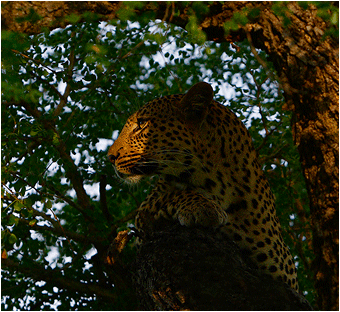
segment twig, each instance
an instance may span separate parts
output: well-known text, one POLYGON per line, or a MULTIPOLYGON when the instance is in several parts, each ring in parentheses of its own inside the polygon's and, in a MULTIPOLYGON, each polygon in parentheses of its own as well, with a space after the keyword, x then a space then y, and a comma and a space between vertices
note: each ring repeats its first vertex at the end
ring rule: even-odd
POLYGON ((162 19, 162 22, 165 22, 168 16, 169 12, 170 5, 168 2, 167 4, 164 15, 162 19))
POLYGON ((282 121, 280 121, 278 125, 269 132, 266 131, 266 135, 261 144, 256 149, 257 152, 259 152, 266 143, 266 142, 271 134, 275 132, 282 123, 282 121))
POLYGON ((58 91, 56 87, 48 82, 48 81, 41 78, 41 76, 36 73, 32 71, 33 72, 31 72, 33 76, 41 82, 48 85, 48 88, 52 89, 58 96, 61 100, 62 97, 62 94, 58 91))
POLYGON ((11 51, 18 54, 24 58, 25 58, 33 62, 34 63, 39 65, 54 73, 55 74, 56 74, 58 73, 54 70, 45 65, 41 62, 34 59, 28 56, 17 50, 13 49, 11 49, 11 51))
MULTIPOLYGON (((20 217, 19 222, 28 225, 33 230, 40 232, 46 231, 60 235, 66 238, 67 239, 68 238, 78 242, 84 242, 94 244, 104 244, 102 243, 106 240, 105 239, 100 237, 86 236, 66 230, 59 227, 53 227, 45 225, 29 224, 30 221, 22 218, 21 219, 20 217)), ((55 223, 57 223, 56 221, 52 219, 55 223)), ((70 242, 68 239, 68 243, 70 244, 70 242)), ((73 248, 74 254, 76 254, 73 248)), ((47 220, 50 221, 52 220, 47 220)))
POLYGON ((135 217, 137 214, 137 208, 131 212, 124 217, 117 221, 115 223, 110 229, 110 233, 108 237, 115 237, 118 227, 130 220, 135 218, 135 217))
MULTIPOLYGON (((62 232, 64 236, 68 242, 70 247, 74 254, 75 256, 76 254, 76 253, 72 246, 72 245, 69 239, 68 235, 67 235, 65 230, 61 224, 59 219, 53 211, 51 207, 49 210, 50 210, 54 217, 62 232)), ((57 227, 56 228, 57 230, 57 227)))
POLYGON ((266 136, 270 135, 269 134, 269 132, 267 126, 267 121, 263 113, 261 104, 262 103, 258 102, 259 112, 261 116, 261 119, 263 124, 264 130, 265 128, 266 136))
POLYGON ((104 216, 110 224, 112 217, 108 210, 106 195, 106 186, 107 184, 106 179, 106 175, 102 174, 100 177, 100 184, 99 182, 100 187, 99 192, 100 190, 100 206, 104 216))
MULTIPOLYGON (((54 145, 59 153, 60 157, 64 162, 66 175, 70 180, 77 195, 80 205, 79 204, 80 211, 86 219, 91 220, 85 212, 88 209, 93 210, 90 199, 85 190, 83 184, 83 180, 77 169, 77 167, 74 162, 70 155, 67 153, 66 148, 64 143, 61 139, 59 134, 55 127, 54 123, 49 120, 46 121, 42 120, 43 127, 47 130, 51 130, 57 135, 58 139, 58 143, 54 145)), ((42 113, 35 108, 32 108, 27 102, 21 101, 19 105, 25 107, 28 112, 34 117, 39 120, 42 115, 42 113)), ((92 227, 91 222, 88 226, 92 227)))
POLYGON ((269 132, 267 128, 267 122, 264 115, 262 110, 262 106, 260 100, 259 101, 262 86, 263 84, 269 77, 265 77, 267 78, 263 81, 259 83, 258 82, 255 78, 255 77, 252 70, 249 68, 247 64, 243 63, 247 68, 252 77, 256 87, 256 93, 257 105, 259 108, 259 112, 261 116, 261 119, 267 136, 269 133, 269 132))
POLYGON ((260 57, 253 44, 253 43, 250 32, 248 29, 245 29, 247 38, 250 44, 251 51, 254 55, 257 60, 263 67, 267 73, 267 75, 274 81, 278 79, 275 79, 274 75, 270 69, 268 67, 267 63, 260 57))
MULTIPOLYGON (((67 70, 67 75, 68 79, 65 91, 61 98, 60 97, 60 102, 53 113, 53 116, 58 116, 61 112, 63 108, 67 103, 67 99, 71 91, 71 86, 70 82, 72 79, 72 75, 75 63, 75 48, 71 49, 69 59, 70 63, 67 70)), ((74 37, 75 33, 73 32, 72 31, 71 37, 74 37)))
POLYGON ((51 189, 54 193, 53 194, 41 191, 36 188, 24 179, 21 177, 15 172, 8 172, 12 175, 19 179, 25 183, 33 189, 38 193, 43 196, 50 196, 58 198, 63 200, 71 206, 78 210, 79 212, 83 213, 83 211, 80 206, 78 206, 75 202, 61 194, 57 194, 57 191, 53 188, 54 187, 50 185, 46 186, 51 189))
POLYGON ((269 160, 273 159, 274 158, 282 158, 281 156, 281 152, 289 146, 288 142, 287 144, 285 144, 270 155, 262 157, 258 159, 259 163, 262 164, 269 160))
POLYGON ((127 53, 123 56, 118 58, 121 60, 122 60, 132 55, 133 51, 137 50, 140 47, 144 44, 145 40, 143 40, 140 42, 133 48, 127 53))
POLYGON ((171 2, 172 8, 171 15, 169 19, 169 23, 171 23, 173 18, 175 14, 175 2, 173 1, 171 2))

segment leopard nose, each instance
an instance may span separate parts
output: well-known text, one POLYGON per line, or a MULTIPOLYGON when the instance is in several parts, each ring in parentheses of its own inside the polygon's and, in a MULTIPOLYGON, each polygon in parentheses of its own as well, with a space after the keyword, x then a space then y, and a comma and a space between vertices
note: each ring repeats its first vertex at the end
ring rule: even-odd
POLYGON ((120 154, 120 152, 121 148, 119 148, 118 151, 115 144, 113 144, 110 148, 107 155, 110 162, 114 164, 117 159, 119 158, 120 154))

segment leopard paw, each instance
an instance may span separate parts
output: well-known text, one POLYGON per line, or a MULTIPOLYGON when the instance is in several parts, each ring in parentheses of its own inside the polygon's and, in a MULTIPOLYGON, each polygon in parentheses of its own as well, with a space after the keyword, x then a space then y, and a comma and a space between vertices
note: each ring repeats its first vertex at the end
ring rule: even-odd
POLYGON ((189 226, 200 225, 206 227, 217 227, 227 223, 227 213, 222 209, 214 205, 210 204, 197 204, 193 206, 183 207, 177 211, 173 218, 177 219, 181 225, 189 226))

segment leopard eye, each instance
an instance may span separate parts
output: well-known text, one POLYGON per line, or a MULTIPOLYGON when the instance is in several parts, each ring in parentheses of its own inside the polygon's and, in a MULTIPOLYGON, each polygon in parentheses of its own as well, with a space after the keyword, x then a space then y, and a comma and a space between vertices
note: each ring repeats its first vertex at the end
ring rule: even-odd
POLYGON ((147 120, 142 118, 138 118, 137 121, 137 126, 136 130, 139 130, 143 128, 146 124, 147 120))

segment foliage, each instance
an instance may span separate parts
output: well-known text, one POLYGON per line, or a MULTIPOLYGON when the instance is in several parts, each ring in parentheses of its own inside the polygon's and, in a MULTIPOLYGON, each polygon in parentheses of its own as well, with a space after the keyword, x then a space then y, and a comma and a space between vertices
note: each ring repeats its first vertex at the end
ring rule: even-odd
MULTIPOLYGON (((321 18, 327 23, 327 28, 323 36, 325 38, 329 36, 337 39, 339 36, 339 7, 335 5, 330 1, 299 1, 298 4, 305 10, 312 6, 316 7, 316 14, 321 18)), ((238 30, 239 27, 244 26, 248 23, 257 18, 260 13, 259 7, 251 8, 253 7, 245 7, 239 12, 235 12, 232 18, 224 23, 224 29, 226 33, 233 31, 238 30)), ((290 14, 289 3, 288 1, 276 1, 272 4, 271 9, 274 14, 281 19, 283 24, 285 27, 289 26, 292 22, 290 14)))
MULTIPOLYGON (((248 126, 264 168, 277 198, 277 208, 286 239, 296 257, 301 287, 311 299, 313 295, 309 269, 311 257, 308 218, 308 201, 290 126, 290 113, 284 110, 284 100, 277 84, 250 51, 249 45, 246 41, 239 45, 206 43, 197 29, 194 14, 188 28, 191 35, 189 42, 185 31, 158 21, 150 23, 149 16, 135 17, 139 23, 130 23, 131 12, 126 13, 106 26, 96 16, 87 14, 80 18, 68 16, 68 27, 32 36, 4 33, 2 39, 2 258, 11 261, 2 274, 2 309, 13 309, 110 310, 134 309, 135 303, 117 288, 108 267, 102 264, 107 250, 118 229, 126 228, 127 221, 133 222, 134 210, 143 199, 154 182, 149 179, 134 187, 124 184, 118 179, 106 156, 108 148, 130 114, 147 101, 160 96, 185 92, 196 82, 204 80, 214 86, 217 100, 227 104, 248 126)), ((133 244, 126 256, 126 262, 133 260, 133 244)), ((136 5, 131 3, 131 11, 136 5)))

